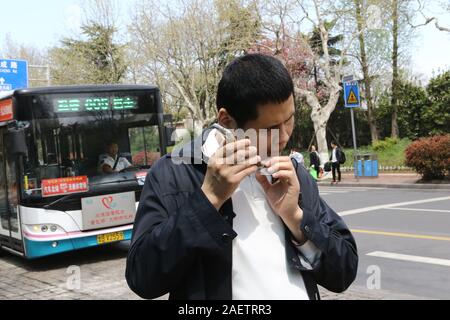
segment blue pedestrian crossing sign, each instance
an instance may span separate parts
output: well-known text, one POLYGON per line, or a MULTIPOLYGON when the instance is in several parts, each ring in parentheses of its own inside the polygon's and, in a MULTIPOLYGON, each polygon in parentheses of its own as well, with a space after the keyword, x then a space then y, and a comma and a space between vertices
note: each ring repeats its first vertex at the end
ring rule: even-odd
POLYGON ((28 62, 24 60, 19 60, 1 59, 0 57, 0 91, 6 91, 24 88, 28 88, 28 62))
POLYGON ((344 95, 345 107, 348 108, 356 108, 361 106, 359 87, 358 82, 356 81, 351 81, 349 82, 345 82, 344 85, 344 95))

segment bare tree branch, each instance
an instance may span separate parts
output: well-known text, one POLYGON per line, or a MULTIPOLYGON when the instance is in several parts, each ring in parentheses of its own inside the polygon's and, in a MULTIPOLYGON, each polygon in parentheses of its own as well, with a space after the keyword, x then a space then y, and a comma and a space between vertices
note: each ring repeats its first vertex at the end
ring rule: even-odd
POLYGON ((410 18, 409 15, 405 15, 409 26, 414 29, 427 25, 434 21, 435 22, 434 24, 437 29, 444 32, 450 32, 450 27, 445 27, 440 25, 439 22, 438 18, 434 16, 427 16, 424 11, 425 7, 424 3, 420 0, 416 0, 417 5, 418 3, 418 8, 416 11, 421 15, 424 20, 422 23, 416 24, 413 23, 410 18))

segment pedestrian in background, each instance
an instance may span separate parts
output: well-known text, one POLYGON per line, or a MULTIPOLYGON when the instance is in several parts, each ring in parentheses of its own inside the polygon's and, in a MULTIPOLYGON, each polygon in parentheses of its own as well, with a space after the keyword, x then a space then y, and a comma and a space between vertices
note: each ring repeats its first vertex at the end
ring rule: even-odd
POLYGON ((317 177, 320 177, 320 163, 321 165, 320 157, 317 151, 316 152, 316 148, 313 144, 310 149, 310 166, 314 167, 314 169, 317 173, 317 177))
POLYGON ((337 145, 335 141, 333 141, 332 143, 331 141, 332 153, 330 159, 330 160, 332 164, 332 168, 333 182, 331 183, 341 182, 341 174, 340 165, 342 161, 342 152, 338 146, 337 145), (338 180, 336 182, 336 171, 338 176, 338 180))
POLYGON ((295 147, 294 146, 291 150, 290 156, 291 158, 296 160, 298 164, 300 164, 304 166, 304 158, 302 154, 301 154, 299 149, 295 147))

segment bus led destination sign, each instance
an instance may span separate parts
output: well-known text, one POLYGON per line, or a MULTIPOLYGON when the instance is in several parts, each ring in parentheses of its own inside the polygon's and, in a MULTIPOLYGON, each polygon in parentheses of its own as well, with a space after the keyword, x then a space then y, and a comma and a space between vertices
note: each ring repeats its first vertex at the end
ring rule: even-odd
POLYGON ((137 97, 126 96, 122 97, 71 97, 57 98, 53 100, 54 112, 59 113, 82 112, 114 111, 129 110, 138 108, 138 104, 137 97))

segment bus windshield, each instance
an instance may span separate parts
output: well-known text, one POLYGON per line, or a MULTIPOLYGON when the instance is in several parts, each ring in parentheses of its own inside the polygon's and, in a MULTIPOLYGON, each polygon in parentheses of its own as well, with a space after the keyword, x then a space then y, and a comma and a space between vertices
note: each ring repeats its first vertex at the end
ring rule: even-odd
POLYGON ((21 121, 21 125, 25 127, 28 153, 23 159, 23 173, 25 184, 23 198, 29 202, 47 202, 60 195, 51 195, 50 200, 44 201, 49 196, 44 193, 42 187, 45 180, 73 177, 88 177, 90 194, 95 194, 96 185, 98 193, 138 190, 136 174, 149 169, 153 163, 161 157, 160 129, 158 125, 158 114, 151 111, 150 105, 152 101, 151 97, 144 99, 127 96, 117 99, 110 96, 99 97, 85 96, 79 97, 51 96, 35 97, 29 101, 33 105, 32 116, 26 121, 21 121), (123 170, 105 173, 102 167, 103 160, 107 157, 113 157, 108 152, 108 146, 111 142, 118 145, 118 157, 128 164, 123 170))

